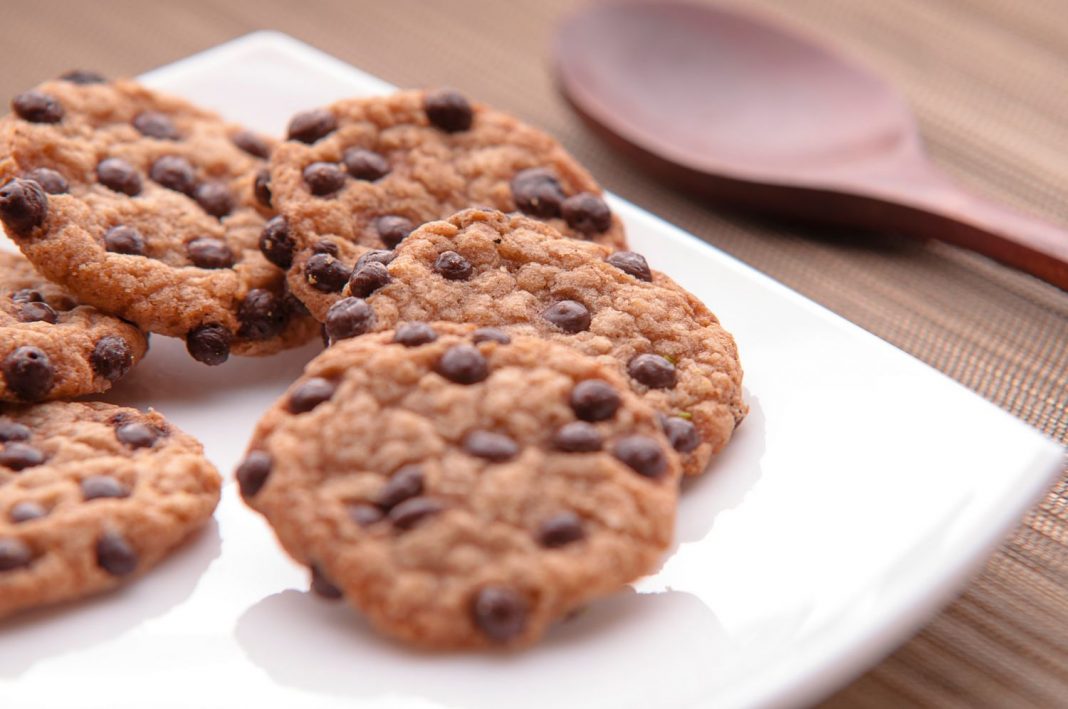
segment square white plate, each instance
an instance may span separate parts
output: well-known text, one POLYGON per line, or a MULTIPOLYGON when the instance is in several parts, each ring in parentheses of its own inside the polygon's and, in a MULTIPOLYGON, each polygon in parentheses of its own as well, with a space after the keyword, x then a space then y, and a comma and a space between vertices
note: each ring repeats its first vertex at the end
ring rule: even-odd
MULTIPOLYGON (((1062 450, 1050 440, 923 364, 660 219, 615 198, 635 249, 707 302, 739 340, 752 413, 709 475, 688 485, 681 504, 676 548, 660 572, 555 629, 539 648, 512 656, 416 654, 373 636, 354 612, 306 594, 307 574, 282 555, 266 525, 242 505, 229 482, 214 525, 151 574, 119 592, 58 609, 39 611, 0 625, 0 707, 302 707, 580 707, 789 706, 816 700, 888 652, 949 599, 1060 470, 1062 450)), ((388 85, 281 34, 257 33, 145 75, 148 84, 190 98, 257 129, 279 134, 293 112, 351 95, 387 91, 388 85)), ((156 337, 149 358, 108 399, 141 407, 152 405, 199 439, 228 479, 258 416, 317 350, 316 345, 266 360, 235 359, 213 370, 192 362, 177 341, 156 337)))

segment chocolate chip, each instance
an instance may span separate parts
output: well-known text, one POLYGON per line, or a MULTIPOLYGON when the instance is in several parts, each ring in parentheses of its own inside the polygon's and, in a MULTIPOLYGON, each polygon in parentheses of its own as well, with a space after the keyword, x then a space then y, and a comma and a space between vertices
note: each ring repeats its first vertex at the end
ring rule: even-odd
POLYGON ((290 393, 288 401, 288 410, 294 414, 301 414, 312 410, 332 397, 337 387, 335 383, 323 378, 313 377, 302 382, 290 393))
POLYGON ((106 83, 107 79, 101 74, 97 72, 86 70, 71 70, 61 75, 58 79, 81 85, 86 85, 102 83, 106 83))
POLYGON ((128 343, 121 336, 109 335, 100 339, 95 346, 90 358, 91 367, 96 374, 112 382, 116 381, 124 376, 133 365, 133 353, 128 343))
POLYGON ((178 140, 180 136, 172 119, 165 114, 154 111, 145 111, 134 117, 132 124, 136 130, 146 137, 162 140, 178 140))
POLYGON ((39 167, 29 171, 24 176, 24 178, 38 183, 45 192, 52 195, 59 194, 63 194, 69 192, 69 184, 62 174, 55 170, 43 167, 39 167))
POLYGON ((273 461, 270 455, 264 451, 255 450, 249 452, 236 470, 235 475, 242 497, 249 498, 255 496, 264 486, 272 471, 273 461))
POLYGON ((350 148, 344 152, 342 160, 349 174, 355 179, 371 181, 378 180, 390 172, 390 166, 386 158, 375 152, 360 148, 350 148))
POLYGON ((191 163, 182 156, 167 155, 159 158, 152 164, 149 173, 150 178, 162 186, 186 195, 191 195, 196 185, 196 178, 195 171, 191 163))
POLYGON ((57 320, 57 315, 54 309, 47 304, 42 302, 27 302, 20 305, 17 314, 18 320, 23 323, 44 322, 55 324, 57 320))
POLYGON ((455 90, 439 90, 427 95, 424 102, 424 108, 429 122, 436 127, 446 132, 451 133, 465 131, 471 127, 473 120, 473 110, 470 104, 464 96, 455 90))
POLYGON ((369 263, 374 262, 380 263, 387 266, 393 261, 396 256, 396 252, 389 250, 371 250, 360 256, 356 263, 355 270, 357 270, 369 263))
POLYGON ((384 515, 381 509, 376 506, 364 503, 355 503, 348 507, 349 517, 361 527, 367 527, 383 519, 384 515))
POLYGON ((226 183, 214 182, 204 182, 196 186, 194 193, 194 199, 206 213, 220 219, 230 214, 234 207, 234 200, 226 183))
POLYGON ((29 565, 32 560, 32 552, 29 546, 21 540, 11 537, 0 537, 0 572, 15 570, 29 565))
POLYGON ((294 315, 305 316, 310 315, 310 312, 307 308, 304 303, 291 293, 286 291, 283 296, 283 305, 287 312, 294 315))
POLYGON ((575 230, 584 234, 592 234, 604 232, 612 225, 611 211, 603 199, 594 194, 588 192, 584 192, 571 196, 564 200, 560 206, 560 212, 566 223, 575 230))
POLYGON ((584 304, 572 300, 561 300, 542 311, 542 315, 546 320, 566 333, 573 334, 590 329, 592 316, 584 304))
POLYGON ((701 442, 700 436, 695 425, 690 421, 681 417, 661 417, 662 428, 670 443, 677 452, 686 453, 693 451, 701 442))
POLYGON ((408 219, 404 217, 395 215, 386 215, 377 218, 374 222, 374 227, 376 232, 386 247, 392 249, 401 243, 411 232, 414 228, 413 223, 408 219))
POLYGON ((396 328, 393 341, 408 347, 414 347, 423 345, 435 341, 438 337, 436 331, 428 324, 421 322, 410 322, 401 324, 396 328))
POLYGON ((98 566, 108 573, 114 576, 123 576, 131 573, 136 570, 139 560, 136 552, 125 538, 117 532, 109 531, 101 535, 96 544, 96 554, 98 566))
POLYGON ((556 514, 544 520, 539 526, 537 537, 539 543, 543 546, 549 548, 558 548, 583 539, 585 535, 581 518, 573 512, 565 511, 556 514))
POLYGON ((619 394, 609 382, 599 379, 590 379, 577 383, 570 394, 570 404, 577 417, 586 421, 599 421, 612 418, 621 405, 621 399, 619 394))
POLYGON ((659 477, 667 468, 668 460, 656 439, 647 436, 635 434, 616 440, 611 449, 612 455, 639 474, 645 477, 654 478, 659 477))
POLYGON ((264 206, 270 208, 272 205, 272 195, 270 187, 270 177, 269 170, 265 168, 258 171, 254 180, 253 190, 254 196, 259 203, 264 206))
POLYGON ((127 498, 130 494, 129 489, 113 477, 105 475, 94 475, 83 479, 80 485, 83 499, 87 501, 96 499, 115 498, 127 498))
POLYGON ((337 258, 339 254, 339 247, 334 241, 327 239, 322 239, 318 241, 311 247, 313 252, 319 254, 328 254, 337 258))
POLYGON ((273 218, 267 222, 260 236, 259 245, 260 250, 268 261, 281 268, 288 269, 292 264, 295 242, 289 231, 288 224, 284 217, 279 215, 273 218))
MULTIPOLYGON (((60 294, 52 297, 55 308, 38 299, 31 300, 27 299, 23 300, 17 298, 21 293, 32 292, 25 289, 12 295, 12 299, 16 306, 14 314, 19 321, 24 323, 45 322, 51 324, 55 324, 57 320, 56 310, 70 310, 78 306, 69 296, 60 294)), ((0 340, 4 344, 13 344, 6 341, 0 340)))
POLYGON ((652 273, 645 258, 641 255, 637 253, 628 251, 620 251, 612 254, 605 260, 611 265, 630 275, 647 282, 652 282, 652 273))
POLYGON ((26 468, 38 466, 45 462, 46 456, 37 448, 28 444, 20 442, 11 442, 6 444, 0 452, 0 465, 15 471, 20 471, 26 468))
POLYGON ((186 337, 187 350, 194 359, 210 366, 219 365, 226 361, 229 356, 232 333, 223 326, 216 324, 207 324, 190 331, 186 337))
POLYGON ((468 260, 455 251, 445 251, 440 254, 435 261, 432 269, 447 279, 461 281, 469 279, 473 272, 473 266, 468 260))
POLYGON ((476 626, 490 639, 497 642, 506 642, 521 634, 525 630, 527 619, 527 601, 513 589, 499 586, 488 586, 481 589, 473 599, 472 610, 472 619, 476 626))
POLYGON ((552 439, 553 446, 557 449, 566 452, 595 452, 601 450, 603 443, 603 438, 597 428, 591 424, 583 421, 575 421, 564 425, 555 432, 552 439))
POLYGON ((429 497, 413 497, 392 508, 389 513, 389 518, 394 527, 403 530, 410 530, 424 521, 429 517, 439 513, 444 509, 444 505, 439 501, 429 497))
POLYGON ((57 123, 63 118, 64 112, 63 106, 54 98, 42 92, 31 90, 18 95, 12 100, 12 110, 21 118, 32 123, 57 123))
POLYGON ((17 396, 26 401, 38 401, 45 397, 51 389, 55 378, 55 370, 48 356, 38 348, 30 346, 23 346, 16 349, 5 358, 0 368, 8 388, 17 396))
POLYGON ((186 248, 187 256, 194 266, 206 269, 218 269, 232 267, 234 262, 233 253, 224 240, 211 237, 199 237, 187 243, 186 248))
POLYGON ((270 146, 264 139, 252 131, 246 130, 240 130, 231 136, 232 143, 240 149, 256 158, 267 159, 270 154, 270 146))
POLYGON ((27 443, 12 442, 6 444, 0 451, 0 466, 17 471, 38 466, 45 461, 45 454, 33 446, 27 443))
POLYGON ((310 257, 305 265, 305 278, 309 285, 322 292, 330 293, 341 291, 349 279, 352 272, 344 264, 332 255, 324 253, 317 253, 310 257))
POLYGON ((325 162, 315 162, 305 167, 302 174, 304 181, 313 195, 324 196, 332 194, 338 191, 344 186, 346 177, 344 172, 336 164, 325 162))
POLYGON ((355 268, 349 281, 349 288, 352 295, 363 298, 367 297, 380 288, 389 283, 391 279, 386 266, 378 262, 372 261, 355 268))
POLYGON ((143 255, 145 250, 145 241, 142 235, 136 228, 124 225, 118 225, 110 229, 105 233, 104 240, 105 249, 109 252, 127 255, 143 255))
POLYGON ((100 183, 111 190, 131 196, 137 196, 142 190, 141 177, 131 164, 121 158, 107 158, 98 164, 96 170, 97 178, 100 183))
POLYGON ((79 307, 79 303, 69 296, 61 293, 52 298, 52 306, 56 312, 64 312, 72 310, 79 307))
POLYGON ((489 374, 488 362, 478 349, 467 345, 456 345, 447 350, 438 361, 436 371, 445 378, 460 384, 474 384, 487 378, 489 374))
POLYGON ((416 465, 406 465, 396 471, 374 497, 373 503, 382 509, 389 510, 407 499, 415 497, 421 494, 424 488, 424 475, 422 469, 416 465))
POLYGON ((544 168, 530 168, 515 174, 510 184, 512 195, 518 209, 527 214, 542 218, 552 218, 560 216, 561 204, 565 199, 565 195, 559 182, 552 172, 544 168))
POLYGON ((648 353, 638 355, 630 360, 627 366, 628 374, 640 383, 651 388, 660 389, 666 389, 674 387, 677 380, 675 366, 662 356, 648 353))
POLYGON ((30 428, 22 424, 13 421, 0 419, 0 442, 4 443, 12 441, 22 441, 27 440, 32 436, 32 432, 30 428))
POLYGON ((288 319, 288 312, 282 300, 268 290, 262 289, 252 289, 247 294, 238 309, 237 317, 241 324, 237 332, 240 337, 252 340, 264 340, 278 335, 284 328, 288 319))
POLYGON ((117 427, 115 431, 117 440, 133 449, 146 448, 152 448, 163 434, 158 428, 141 422, 129 422, 117 427))
POLYGON ((476 430, 471 432, 464 438, 463 445, 465 451, 470 455, 486 459, 495 462, 503 462, 516 456, 519 452, 519 447, 513 439, 506 435, 484 430, 476 430))
POLYGON ((492 341, 503 345, 507 345, 511 343, 511 337, 500 329, 489 327, 484 327, 476 330, 472 333, 472 341, 477 344, 483 342, 492 341))
POLYGON ((296 114, 289 123, 287 132, 289 140, 297 140, 311 145, 336 130, 337 126, 337 121, 334 115, 325 109, 316 109, 296 114))
POLYGON ((45 297, 37 290, 27 288, 25 289, 21 289, 11 294, 11 299, 14 303, 37 302, 43 302, 45 297))
POLYGON ((363 299, 355 297, 348 297, 334 303, 327 312, 325 320, 325 329, 331 343, 361 335, 373 329, 376 321, 374 311, 363 299))
POLYGON ((27 235, 45 222, 48 214, 48 198, 43 188, 35 181, 15 178, 0 188, 0 219, 15 236, 27 235))
POLYGON ((32 501, 23 501, 15 505, 10 509, 8 517, 12 523, 18 524, 42 518, 48 515, 48 510, 39 503, 32 501))
POLYGON ((331 600, 336 600, 342 598, 342 591, 333 584, 323 573, 317 565, 311 565, 311 574, 310 587, 312 591, 321 597, 331 600))

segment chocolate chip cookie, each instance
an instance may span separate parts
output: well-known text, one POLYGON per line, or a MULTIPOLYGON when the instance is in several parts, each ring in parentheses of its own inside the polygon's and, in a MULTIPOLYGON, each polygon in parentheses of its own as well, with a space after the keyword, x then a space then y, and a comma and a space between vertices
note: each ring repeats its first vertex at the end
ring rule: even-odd
POLYGON ((37 274, 25 257, 0 250, 0 401, 33 402, 47 399, 66 398, 106 391, 143 357, 147 349, 147 337, 134 326, 89 306, 80 304, 61 289, 37 274))
POLYGON ((548 222, 565 235, 625 248, 622 223, 609 209, 596 182, 554 139, 508 115, 469 101, 458 92, 446 91, 403 91, 383 97, 352 99, 296 115, 289 124, 288 139, 272 154, 269 190, 273 204, 283 215, 269 225, 260 244, 266 257, 279 266, 290 269, 290 289, 321 320, 352 272, 357 259, 372 249, 392 249, 421 223, 446 217, 467 207, 486 206, 507 211, 517 210, 548 222))
POLYGON ((219 499, 220 479, 214 467, 204 458, 200 444, 165 421, 161 415, 102 403, 57 402, 26 406, 0 406, 0 617, 30 608, 93 594, 113 587, 149 569, 210 517, 219 499))
POLYGON ((531 219, 482 210, 468 210, 443 221, 429 223, 416 230, 383 262, 367 260, 356 269, 342 293, 347 296, 330 308, 325 321, 326 332, 334 341, 409 320, 441 320, 473 323, 560 341, 624 370, 633 389, 663 417, 664 429, 681 456, 686 474, 703 472, 711 456, 725 445, 747 411, 741 391, 742 372, 734 340, 702 303, 661 273, 651 270, 643 257, 633 252, 614 252, 601 245, 564 238, 550 226, 531 219))
POLYGON ((513 647, 534 643, 554 620, 652 570, 671 541, 680 467, 653 411, 634 394, 615 367, 546 340, 456 324, 407 322, 393 330, 339 342, 320 355, 261 420, 236 475, 245 501, 268 518, 286 551, 312 570, 312 588, 324 596, 343 597, 365 613, 377 630, 416 645, 434 648, 513 647))
POLYGON ((83 301, 127 319, 149 331, 185 338, 191 355, 206 364, 219 364, 231 354, 260 355, 297 345, 313 337, 316 327, 286 290, 284 274, 258 251, 260 233, 273 212, 256 199, 258 181, 273 143, 179 99, 160 94, 127 80, 115 82, 56 80, 14 97, 11 113, 0 124, 0 214, 7 232, 39 270, 83 301))

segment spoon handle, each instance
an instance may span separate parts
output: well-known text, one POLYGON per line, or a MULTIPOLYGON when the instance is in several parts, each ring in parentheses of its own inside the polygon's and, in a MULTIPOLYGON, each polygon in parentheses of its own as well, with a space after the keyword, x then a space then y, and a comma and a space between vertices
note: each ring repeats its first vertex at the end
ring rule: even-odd
POLYGON ((910 234, 939 240, 971 250, 1033 275, 1064 290, 1068 290, 1068 230, 999 205, 965 191, 928 164, 912 165, 906 173, 886 174, 866 180, 869 196, 894 204, 884 215, 890 223, 883 226, 910 234))

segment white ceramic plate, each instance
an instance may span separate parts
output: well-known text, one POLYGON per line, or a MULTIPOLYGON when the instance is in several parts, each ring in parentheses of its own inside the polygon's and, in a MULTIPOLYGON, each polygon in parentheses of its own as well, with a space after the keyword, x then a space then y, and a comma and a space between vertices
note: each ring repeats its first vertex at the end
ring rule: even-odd
MULTIPOLYGON (((414 654, 374 636, 353 612, 305 593, 307 574, 284 557, 261 518, 245 509, 228 483, 214 525, 154 572, 120 592, 0 624, 0 706, 26 708, 273 707, 584 707, 793 706, 816 700, 887 653, 952 596, 1061 468, 1061 450, 1053 442, 928 367, 671 225, 619 199, 613 199, 636 250, 707 302, 736 336, 743 356, 751 414, 709 475, 689 485, 681 502, 676 547, 659 572, 556 629, 541 646, 513 656, 414 654)), ((150 73, 145 82, 200 102, 255 128, 279 134, 292 112, 343 97, 387 90, 388 85, 280 34, 258 33, 150 73)), ((177 341, 155 337, 149 358, 108 399, 142 407, 153 406, 204 442, 209 456, 228 477, 258 416, 318 349, 314 346, 265 360, 234 359, 218 369, 194 364, 177 341)))

